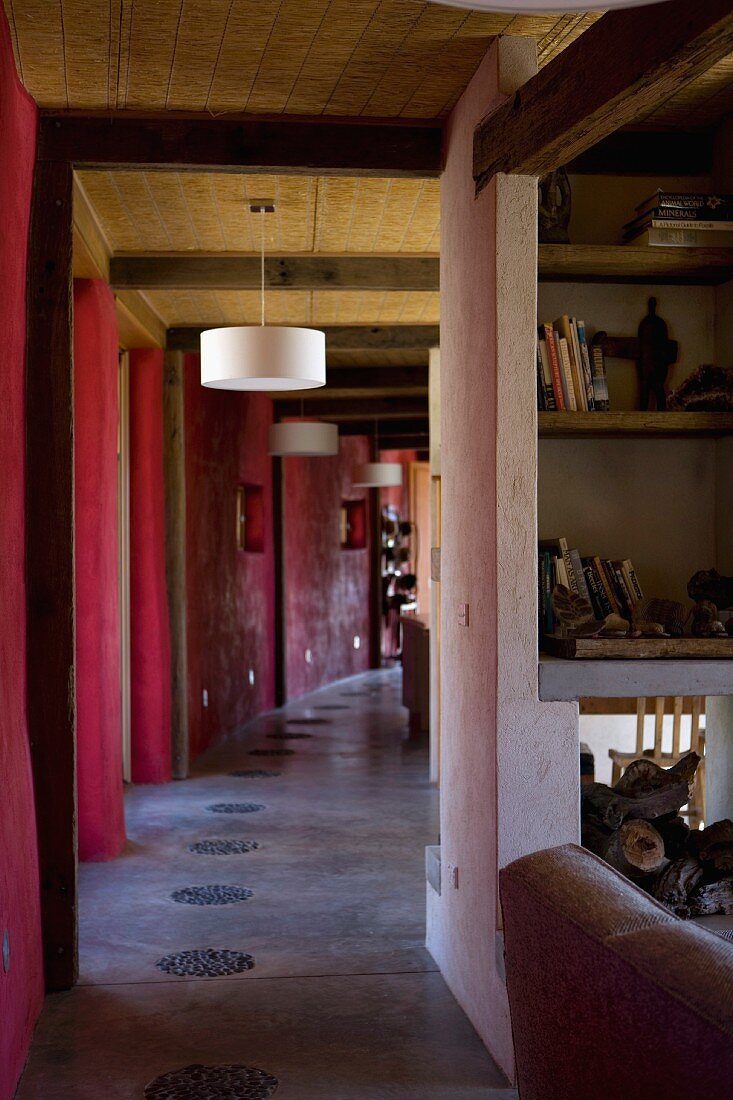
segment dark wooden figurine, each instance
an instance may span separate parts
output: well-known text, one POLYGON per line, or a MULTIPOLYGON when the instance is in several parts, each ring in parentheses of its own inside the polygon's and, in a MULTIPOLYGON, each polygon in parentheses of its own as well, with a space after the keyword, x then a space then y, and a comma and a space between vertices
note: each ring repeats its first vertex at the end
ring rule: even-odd
POLYGON ((538 183, 538 226, 540 243, 569 243, 568 228, 571 210, 571 189, 566 170, 561 167, 541 177, 538 183))
POLYGON ((665 384, 669 368, 677 359, 677 343, 669 339, 667 325, 656 313, 656 298, 650 297, 648 313, 639 324, 637 364, 640 382, 640 407, 643 412, 650 408, 650 397, 654 395, 657 411, 666 411, 667 399, 665 384))

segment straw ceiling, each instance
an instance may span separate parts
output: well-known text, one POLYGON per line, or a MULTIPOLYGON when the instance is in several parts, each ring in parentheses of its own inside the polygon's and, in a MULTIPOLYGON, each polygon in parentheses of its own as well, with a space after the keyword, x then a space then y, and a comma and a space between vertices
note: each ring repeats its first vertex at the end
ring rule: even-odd
POLYGON ((20 77, 41 106, 227 112, 432 117, 445 115, 467 84, 492 37, 503 32, 536 38, 541 64, 545 64, 597 18, 594 14, 516 16, 463 11, 410 0, 57 0, 5 0, 20 77))

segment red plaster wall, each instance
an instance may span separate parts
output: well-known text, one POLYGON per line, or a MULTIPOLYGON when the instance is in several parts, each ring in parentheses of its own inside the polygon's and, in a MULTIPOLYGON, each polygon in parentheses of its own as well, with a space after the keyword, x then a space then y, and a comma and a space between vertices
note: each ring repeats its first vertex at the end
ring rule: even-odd
POLYGON ((294 698, 335 680, 367 670, 369 666, 369 580, 370 542, 363 550, 342 550, 340 546, 339 512, 342 500, 360 499, 367 495, 366 490, 353 490, 351 482, 353 466, 370 460, 370 445, 366 437, 341 437, 339 455, 329 458, 284 458, 284 578, 286 621, 286 692, 288 698, 294 698), (355 634, 361 637, 361 649, 352 648, 355 634), (305 650, 310 648, 313 657, 312 665, 305 661, 305 650))
POLYGON ((105 283, 98 280, 74 280, 75 541, 76 597, 77 753, 79 854, 81 860, 108 860, 119 854, 125 842, 121 750, 120 642, 118 579, 117 469, 118 405, 118 334, 113 294, 105 283))
POLYGON ((131 757, 133 783, 161 783, 171 780, 171 660, 165 560, 165 500, 163 454, 163 351, 159 349, 136 349, 129 352, 130 536, 131 757))
POLYGON ((0 615, 0 777, 3 785, 0 800, 0 939, 7 928, 10 946, 10 969, 6 975, 0 965, 0 1100, 8 1100, 13 1095, 43 996, 43 988, 35 817, 26 717, 24 533, 24 470, 25 436, 24 411, 26 254, 36 132, 36 107, 17 82, 6 17, 0 6, 0 333, 0 375, 4 381, 0 414, 0 615))
POLYGON ((267 452, 267 429, 272 420, 272 402, 264 395, 208 390, 201 387, 198 355, 185 356, 185 430, 187 557, 187 625, 190 751, 192 759, 220 736, 229 733, 259 713, 274 706, 274 562, 272 510, 272 464, 267 452), (239 483, 263 486, 265 547, 262 553, 236 550, 236 493, 239 483), (208 690, 209 708, 202 707, 203 689, 208 690), (248 684, 249 670, 254 669, 255 685, 248 684))

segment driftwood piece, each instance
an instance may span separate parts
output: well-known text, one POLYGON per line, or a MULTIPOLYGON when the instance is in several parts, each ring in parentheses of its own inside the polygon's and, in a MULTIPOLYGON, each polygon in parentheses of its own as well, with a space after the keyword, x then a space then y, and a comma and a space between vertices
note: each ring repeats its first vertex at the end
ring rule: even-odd
POLYGON ((584 811, 610 829, 618 829, 626 819, 652 820, 677 811, 690 800, 689 783, 684 778, 641 797, 629 798, 602 784, 590 784, 583 790, 583 801, 584 811))
POLYGON ((690 895, 700 882, 703 872, 701 865, 694 856, 687 855, 668 864, 658 877, 652 889, 652 895, 680 917, 687 917, 691 916, 690 907, 690 895))
POLYGON ((692 781, 700 761, 699 755, 693 752, 689 752, 670 768, 664 768, 649 759, 639 758, 630 764, 615 786, 615 791, 627 797, 641 797, 676 783, 681 780, 692 781))
POLYGON ((689 910, 690 916, 706 916, 719 914, 728 915, 733 914, 733 878, 727 878, 714 882, 699 886, 689 898, 689 910))
POLYGON ((639 880, 660 869, 666 862, 663 838, 649 821, 635 820, 626 822, 610 836, 604 852, 604 857, 607 862, 632 880, 639 880))

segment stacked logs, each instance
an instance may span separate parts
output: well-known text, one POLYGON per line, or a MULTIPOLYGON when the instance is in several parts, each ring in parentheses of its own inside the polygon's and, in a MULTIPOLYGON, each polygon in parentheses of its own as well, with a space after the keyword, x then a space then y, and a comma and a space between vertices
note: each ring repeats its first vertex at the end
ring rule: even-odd
POLYGON ((613 788, 597 783, 584 786, 582 801, 582 841, 584 846, 600 856, 682 918, 733 913, 733 821, 720 821, 702 830, 691 831, 679 812, 690 799, 699 756, 692 751, 667 770, 647 758, 634 761, 613 788))

